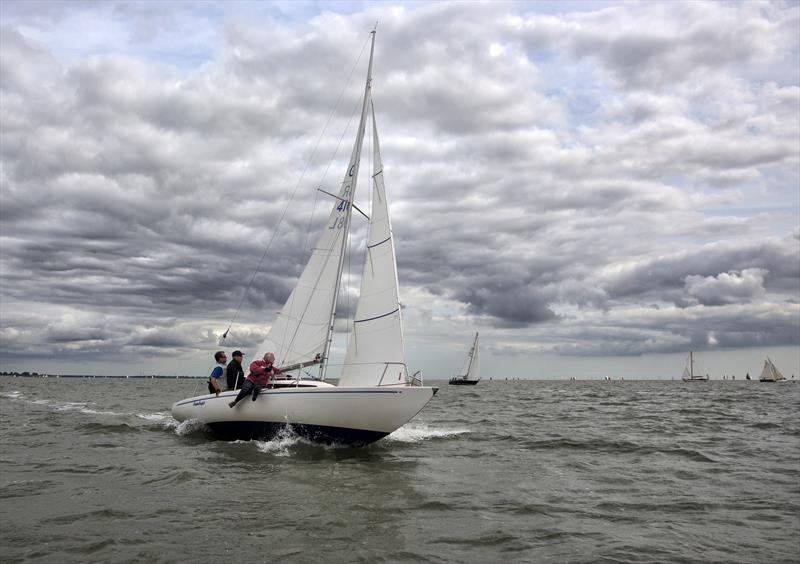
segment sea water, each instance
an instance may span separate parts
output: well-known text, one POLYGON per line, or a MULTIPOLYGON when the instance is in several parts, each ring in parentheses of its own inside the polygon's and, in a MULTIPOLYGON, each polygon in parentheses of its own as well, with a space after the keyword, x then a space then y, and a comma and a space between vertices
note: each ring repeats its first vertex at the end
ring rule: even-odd
POLYGON ((168 412, 172 402, 203 390, 192 380, 0 378, 0 562, 370 562, 798 562, 800 558, 800 385, 793 383, 762 384, 754 381, 482 381, 475 387, 440 386, 440 391, 417 417, 390 436, 364 449, 309 444, 288 431, 271 441, 229 442, 215 440, 203 425, 191 421, 178 424, 168 412))

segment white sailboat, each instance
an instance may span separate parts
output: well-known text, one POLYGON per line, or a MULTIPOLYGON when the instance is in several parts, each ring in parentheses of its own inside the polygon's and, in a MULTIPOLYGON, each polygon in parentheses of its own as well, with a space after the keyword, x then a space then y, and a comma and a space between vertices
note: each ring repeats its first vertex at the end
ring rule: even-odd
POLYGON ((478 340, 479 336, 478 331, 476 333, 473 345, 468 354, 468 361, 467 368, 464 374, 451 378, 449 382, 450 385, 476 385, 480 379, 480 364, 478 340))
POLYGON ((709 375, 696 374, 694 368, 694 364, 693 353, 691 350, 687 358, 687 363, 684 369, 682 376, 682 381, 709 381, 709 375))
POLYGON ((761 373, 759 377, 759 382, 772 382, 785 381, 786 379, 783 375, 777 368, 768 356, 765 361, 764 366, 761 373))
POLYGON ((227 406, 237 391, 193 397, 176 402, 171 409, 177 421, 192 419, 200 420, 221 436, 228 438, 270 438, 288 426, 295 432, 313 441, 357 445, 368 444, 393 432, 417 414, 439 390, 423 385, 421 380, 409 374, 405 363, 402 324, 394 244, 388 210, 377 130, 371 96, 375 34, 373 30, 361 116, 354 146, 344 178, 334 201, 329 218, 294 289, 272 325, 255 358, 260 358, 266 352, 274 352, 277 366, 282 367, 285 373, 297 370, 296 376, 276 382, 276 387, 262 391, 255 402, 246 397, 233 408, 227 406), (372 113, 374 164, 372 199, 367 247, 359 299, 338 386, 323 381, 332 339, 336 304, 340 286, 367 120, 370 108, 372 113), (301 379, 299 370, 316 365, 320 371, 320 379, 301 379))

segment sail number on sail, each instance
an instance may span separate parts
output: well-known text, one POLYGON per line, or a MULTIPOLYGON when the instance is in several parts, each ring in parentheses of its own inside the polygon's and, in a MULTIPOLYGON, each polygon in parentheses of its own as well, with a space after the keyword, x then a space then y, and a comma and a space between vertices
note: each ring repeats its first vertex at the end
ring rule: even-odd
MULTIPOLYGON (((341 201, 336 208, 337 211, 342 212, 347 210, 348 204, 348 200, 351 188, 348 184, 344 189, 341 196, 341 201)), ((334 216, 331 225, 328 226, 328 229, 339 229, 343 227, 345 222, 346 216, 343 216, 334 216)))

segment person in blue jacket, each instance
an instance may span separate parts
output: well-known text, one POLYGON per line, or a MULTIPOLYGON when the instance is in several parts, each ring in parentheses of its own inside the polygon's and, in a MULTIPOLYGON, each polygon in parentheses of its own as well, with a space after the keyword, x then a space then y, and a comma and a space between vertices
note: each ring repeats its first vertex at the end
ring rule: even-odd
POLYGON ((226 364, 227 359, 225 351, 219 351, 215 353, 214 357, 217 364, 212 371, 208 381, 208 389, 210 394, 215 394, 218 396, 222 389, 220 382, 225 374, 226 364))

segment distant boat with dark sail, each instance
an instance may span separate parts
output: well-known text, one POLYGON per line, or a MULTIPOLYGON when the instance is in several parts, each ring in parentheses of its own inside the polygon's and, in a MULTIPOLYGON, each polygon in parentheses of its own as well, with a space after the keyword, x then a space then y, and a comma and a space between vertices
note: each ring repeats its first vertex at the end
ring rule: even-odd
POLYGON ((695 365, 692 351, 691 350, 687 358, 687 362, 683 372, 682 379, 684 381, 707 381, 710 379, 708 374, 703 375, 695 371, 695 365))
POLYGON ((772 382, 785 381, 786 379, 771 360, 768 356, 765 361, 764 366, 761 373, 759 377, 759 382, 772 382))
POLYGON ((480 379, 479 336, 478 331, 476 333, 473 345, 468 354, 467 365, 465 373, 450 379, 449 384, 454 385, 476 385, 480 379))

